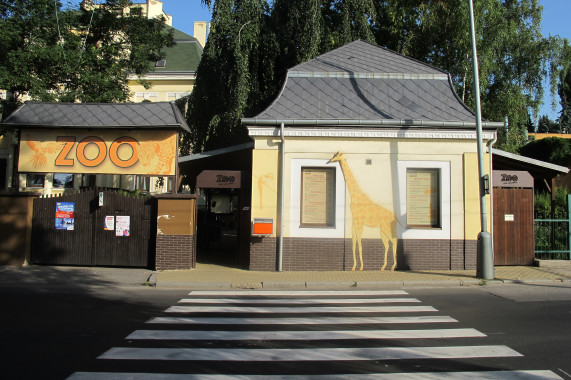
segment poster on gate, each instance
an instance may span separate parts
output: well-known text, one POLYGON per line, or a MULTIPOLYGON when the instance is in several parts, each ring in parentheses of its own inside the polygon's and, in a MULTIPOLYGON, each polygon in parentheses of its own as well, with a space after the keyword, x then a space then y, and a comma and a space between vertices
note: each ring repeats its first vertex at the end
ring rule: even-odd
POLYGON ((56 205, 55 224, 55 228, 59 230, 74 230, 74 216, 75 218, 74 211, 75 207, 74 202, 57 202, 56 205))
POLYGON ((116 236, 130 236, 130 216, 118 216, 116 217, 115 228, 116 236))
POLYGON ((105 216, 105 221, 104 230, 108 231, 112 231, 115 230, 115 217, 113 216, 105 216))

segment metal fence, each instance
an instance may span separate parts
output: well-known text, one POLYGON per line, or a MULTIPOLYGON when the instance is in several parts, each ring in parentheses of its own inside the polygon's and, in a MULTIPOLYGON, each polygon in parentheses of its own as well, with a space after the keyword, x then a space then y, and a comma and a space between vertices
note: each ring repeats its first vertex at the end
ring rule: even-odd
POLYGON ((571 215, 571 193, 567 197, 567 210, 554 216, 542 214, 536 211, 534 221, 535 247, 535 259, 561 260, 571 260, 571 224, 569 216, 571 215))

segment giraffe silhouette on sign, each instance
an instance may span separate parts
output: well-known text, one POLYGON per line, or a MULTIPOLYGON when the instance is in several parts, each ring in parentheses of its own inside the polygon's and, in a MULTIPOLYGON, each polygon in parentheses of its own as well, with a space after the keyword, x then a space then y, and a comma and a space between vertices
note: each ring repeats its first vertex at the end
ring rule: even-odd
POLYGON ((396 230, 397 220, 393 212, 375 203, 361 190, 352 173, 342 153, 338 152, 329 161, 328 163, 339 162, 351 199, 350 208, 352 216, 352 247, 354 264, 352 270, 356 270, 357 263, 356 254, 356 248, 358 244, 360 263, 360 269, 362 272, 364 265, 363 260, 361 239, 364 227, 379 228, 380 235, 385 249, 384 256, 384 264, 381 269, 382 272, 387 266, 387 259, 389 246, 389 242, 392 242, 393 260, 393 265, 390 271, 394 271, 397 263, 396 256, 397 235, 396 230))

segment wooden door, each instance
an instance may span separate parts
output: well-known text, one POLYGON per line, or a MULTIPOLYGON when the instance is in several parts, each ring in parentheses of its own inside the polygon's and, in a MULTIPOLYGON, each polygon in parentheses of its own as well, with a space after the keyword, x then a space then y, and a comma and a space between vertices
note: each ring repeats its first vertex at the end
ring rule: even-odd
POLYGON ((493 213, 494 265, 532 265, 534 260, 534 236, 533 189, 529 188, 493 188, 493 213))

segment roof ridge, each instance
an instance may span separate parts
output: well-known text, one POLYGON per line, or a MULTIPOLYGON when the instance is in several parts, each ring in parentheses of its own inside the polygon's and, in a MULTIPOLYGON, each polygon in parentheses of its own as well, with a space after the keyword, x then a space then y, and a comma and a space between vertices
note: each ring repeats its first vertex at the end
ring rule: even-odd
POLYGON ((433 66, 428 63, 409 57, 387 48, 361 39, 357 39, 347 44, 331 50, 312 59, 301 63, 289 69, 288 70, 288 76, 290 72, 308 71, 319 72, 343 72, 355 74, 388 73, 386 66, 390 66, 398 63, 399 67, 412 66, 405 63, 409 62, 415 66, 422 66, 426 70, 418 70, 413 67, 406 70, 394 71, 392 73, 421 73, 428 74, 434 71, 448 76, 448 72, 433 66), (402 59, 395 62, 390 62, 390 59, 379 61, 378 57, 374 57, 370 56, 369 52, 360 52, 356 46, 366 44, 368 48, 374 48, 385 53, 389 57, 394 56, 402 59), (349 51, 357 56, 343 57, 335 56, 349 51), (353 61, 349 61, 353 58, 357 59, 353 61), (328 67, 333 68, 333 70, 328 69, 328 67), (313 70, 307 70, 308 67, 313 70))

